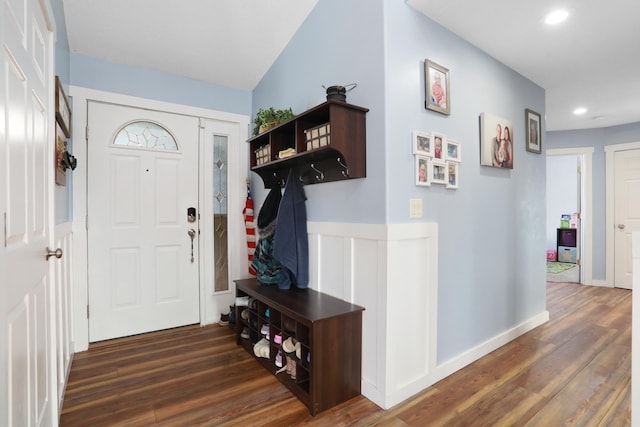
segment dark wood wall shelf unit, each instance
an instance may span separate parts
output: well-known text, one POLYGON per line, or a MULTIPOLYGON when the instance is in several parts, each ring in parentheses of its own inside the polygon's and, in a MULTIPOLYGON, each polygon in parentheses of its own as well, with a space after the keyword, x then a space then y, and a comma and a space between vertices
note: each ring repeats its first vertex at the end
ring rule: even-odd
MULTIPOLYGON (((306 405, 313 416, 336 405, 359 395, 361 390, 362 313, 364 308, 311 289, 300 289, 280 290, 277 286, 262 285, 255 279, 235 280, 237 297, 252 297, 257 301, 249 307, 236 304, 236 342, 254 357, 253 346, 265 336, 260 332, 264 329, 269 337, 269 357, 255 357, 258 361, 306 405), (282 343, 290 336, 301 343, 301 358, 296 363, 296 378, 292 379, 286 372, 275 373, 280 369, 275 363, 276 356, 282 346, 275 337, 280 334, 282 343), (245 327, 248 331, 248 338, 243 338, 242 332, 245 327), (241 316, 244 310, 248 316, 241 316)), ((286 366, 286 360, 283 353, 283 365, 286 366)))
POLYGON ((311 184, 366 177, 366 114, 369 109, 334 100, 328 100, 263 133, 249 139, 250 149, 250 169, 261 177, 266 188, 271 188, 282 184, 287 178, 288 171, 292 168, 304 184, 311 184), (305 131, 329 124, 329 138, 325 139, 326 145, 320 146, 316 144, 308 147, 305 131), (282 159, 278 159, 279 152, 290 148, 296 149, 296 154, 282 159), (262 163, 259 159, 260 155, 255 151, 267 147, 271 150, 262 163))

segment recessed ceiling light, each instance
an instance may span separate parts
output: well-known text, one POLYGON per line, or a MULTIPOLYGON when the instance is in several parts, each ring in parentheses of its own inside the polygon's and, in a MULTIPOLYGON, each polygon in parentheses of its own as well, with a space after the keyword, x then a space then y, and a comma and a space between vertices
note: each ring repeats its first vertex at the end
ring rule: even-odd
POLYGON ((573 114, 577 115, 581 115, 586 113, 587 111, 587 109, 583 107, 578 107, 580 108, 576 108, 573 112, 573 114))
POLYGON ((564 21, 568 18, 569 14, 569 12, 565 9, 559 9, 554 11, 553 11, 546 16, 545 19, 545 23, 549 25, 555 25, 560 23, 564 21))

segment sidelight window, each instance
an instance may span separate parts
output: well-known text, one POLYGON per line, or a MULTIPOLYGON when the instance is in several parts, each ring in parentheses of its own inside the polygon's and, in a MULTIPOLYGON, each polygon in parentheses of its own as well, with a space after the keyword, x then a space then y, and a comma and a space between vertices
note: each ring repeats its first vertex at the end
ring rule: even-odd
POLYGON ((228 236, 227 203, 228 190, 227 183, 228 149, 228 136, 213 135, 213 173, 214 237, 214 250, 215 282, 214 288, 216 292, 229 290, 228 261, 228 236))

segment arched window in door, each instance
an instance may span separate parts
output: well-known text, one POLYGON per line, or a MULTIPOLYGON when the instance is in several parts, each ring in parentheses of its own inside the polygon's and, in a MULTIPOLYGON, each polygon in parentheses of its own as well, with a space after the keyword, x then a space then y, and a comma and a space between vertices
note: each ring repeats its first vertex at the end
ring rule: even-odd
POLYGON ((139 148, 166 151, 178 151, 178 145, 172 134, 164 127, 156 123, 148 121, 136 121, 128 124, 121 128, 114 139, 113 145, 134 148, 139 148))

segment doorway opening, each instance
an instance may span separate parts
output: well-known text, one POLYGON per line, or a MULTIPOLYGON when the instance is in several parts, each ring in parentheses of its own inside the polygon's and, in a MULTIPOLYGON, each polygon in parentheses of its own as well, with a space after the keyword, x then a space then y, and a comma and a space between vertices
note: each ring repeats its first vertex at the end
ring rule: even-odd
POLYGON ((570 148, 568 149, 553 149, 547 150, 547 224, 546 231, 548 251, 555 251, 555 260, 562 264, 549 263, 547 281, 553 281, 571 282, 592 285, 592 248, 591 244, 592 228, 591 210, 592 188, 591 168, 593 148, 570 148), (575 228, 575 243, 570 246, 565 245, 558 239, 568 233, 562 232, 566 228, 575 228), (569 215, 566 223, 562 222, 562 215, 569 215))

